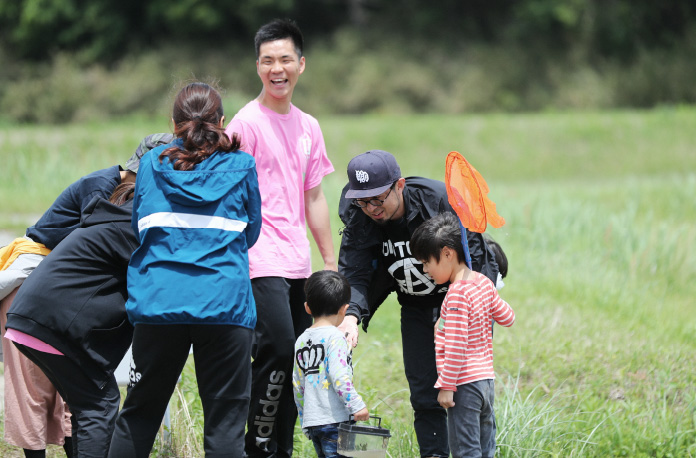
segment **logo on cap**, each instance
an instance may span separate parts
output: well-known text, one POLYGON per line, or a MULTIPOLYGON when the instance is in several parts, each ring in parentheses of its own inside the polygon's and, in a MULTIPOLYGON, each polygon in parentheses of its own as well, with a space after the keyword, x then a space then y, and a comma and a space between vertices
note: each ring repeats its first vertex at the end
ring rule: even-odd
POLYGON ((369 181, 369 176, 367 172, 362 170, 355 170, 356 178, 360 183, 365 183, 369 181))

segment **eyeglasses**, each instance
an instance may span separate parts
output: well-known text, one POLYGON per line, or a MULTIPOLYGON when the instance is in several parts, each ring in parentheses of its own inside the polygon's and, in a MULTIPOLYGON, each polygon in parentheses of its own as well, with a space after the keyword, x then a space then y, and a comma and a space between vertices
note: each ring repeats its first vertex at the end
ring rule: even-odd
POLYGON ((390 193, 393 188, 390 188, 386 195, 383 199, 373 198, 368 200, 356 199, 353 200, 353 204, 360 208, 366 208, 368 204, 377 207, 382 206, 387 199, 390 193))

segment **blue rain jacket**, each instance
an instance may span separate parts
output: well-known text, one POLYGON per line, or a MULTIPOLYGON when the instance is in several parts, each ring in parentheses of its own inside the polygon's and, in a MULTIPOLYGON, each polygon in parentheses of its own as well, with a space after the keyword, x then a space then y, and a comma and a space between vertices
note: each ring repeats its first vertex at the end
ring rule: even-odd
POLYGON ((261 226, 261 203, 254 157, 244 152, 217 152, 189 171, 176 171, 167 158, 160 164, 159 155, 166 149, 182 142, 178 139, 174 143, 153 149, 142 158, 136 181, 132 224, 141 244, 131 257, 128 269, 128 300, 125 306, 132 324, 228 324, 254 328, 256 321, 256 311, 249 275, 248 249, 257 241, 261 226))

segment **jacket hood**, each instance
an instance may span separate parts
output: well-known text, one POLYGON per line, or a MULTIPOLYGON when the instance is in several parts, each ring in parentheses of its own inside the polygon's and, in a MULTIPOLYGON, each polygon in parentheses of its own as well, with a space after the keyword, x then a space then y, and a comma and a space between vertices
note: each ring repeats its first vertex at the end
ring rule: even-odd
POLYGON ((246 179, 249 169, 230 170, 225 164, 225 155, 238 154, 235 152, 216 152, 201 163, 197 164, 193 170, 187 171, 174 170, 172 164, 166 157, 161 163, 158 158, 161 152, 170 147, 181 144, 181 140, 177 140, 171 144, 163 146, 154 150, 148 155, 151 161, 156 183, 170 201, 185 206, 201 206, 221 199, 228 194, 242 181, 246 179))
POLYGON ((99 196, 95 196, 82 211, 81 222, 81 227, 88 227, 103 223, 124 222, 130 222, 133 208, 133 203, 132 199, 128 201, 121 206, 114 205, 107 200, 99 196))

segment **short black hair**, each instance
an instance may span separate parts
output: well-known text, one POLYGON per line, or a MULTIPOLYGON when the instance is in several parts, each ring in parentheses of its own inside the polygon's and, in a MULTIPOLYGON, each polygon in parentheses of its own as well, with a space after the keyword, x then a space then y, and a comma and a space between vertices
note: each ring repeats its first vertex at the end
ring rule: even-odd
POLYGON ((312 274, 306 282, 304 288, 307 304, 311 311, 313 317, 318 317, 336 315, 343 306, 349 303, 351 295, 350 285, 346 278, 341 274, 337 272, 328 270, 320 270, 312 274))
POLYGON ((303 54, 303 36, 295 21, 288 19, 274 19, 274 20, 260 27, 256 34, 254 39, 256 56, 257 60, 259 57, 260 47, 263 43, 285 39, 291 39, 299 59, 303 54))
POLYGON ((508 269, 508 261, 507 257, 499 243, 498 243, 489 236, 487 234, 484 238, 486 244, 494 254, 495 260, 498 265, 499 272, 504 279, 507 275, 508 269))
POLYGON ((437 215, 421 224, 411 236, 410 245, 411 252, 416 259, 420 261, 427 261, 433 258, 439 262, 441 252, 444 247, 448 247, 456 252, 458 258, 458 262, 464 262, 465 256, 462 241, 461 225, 457 216, 450 212, 446 212, 437 215))

